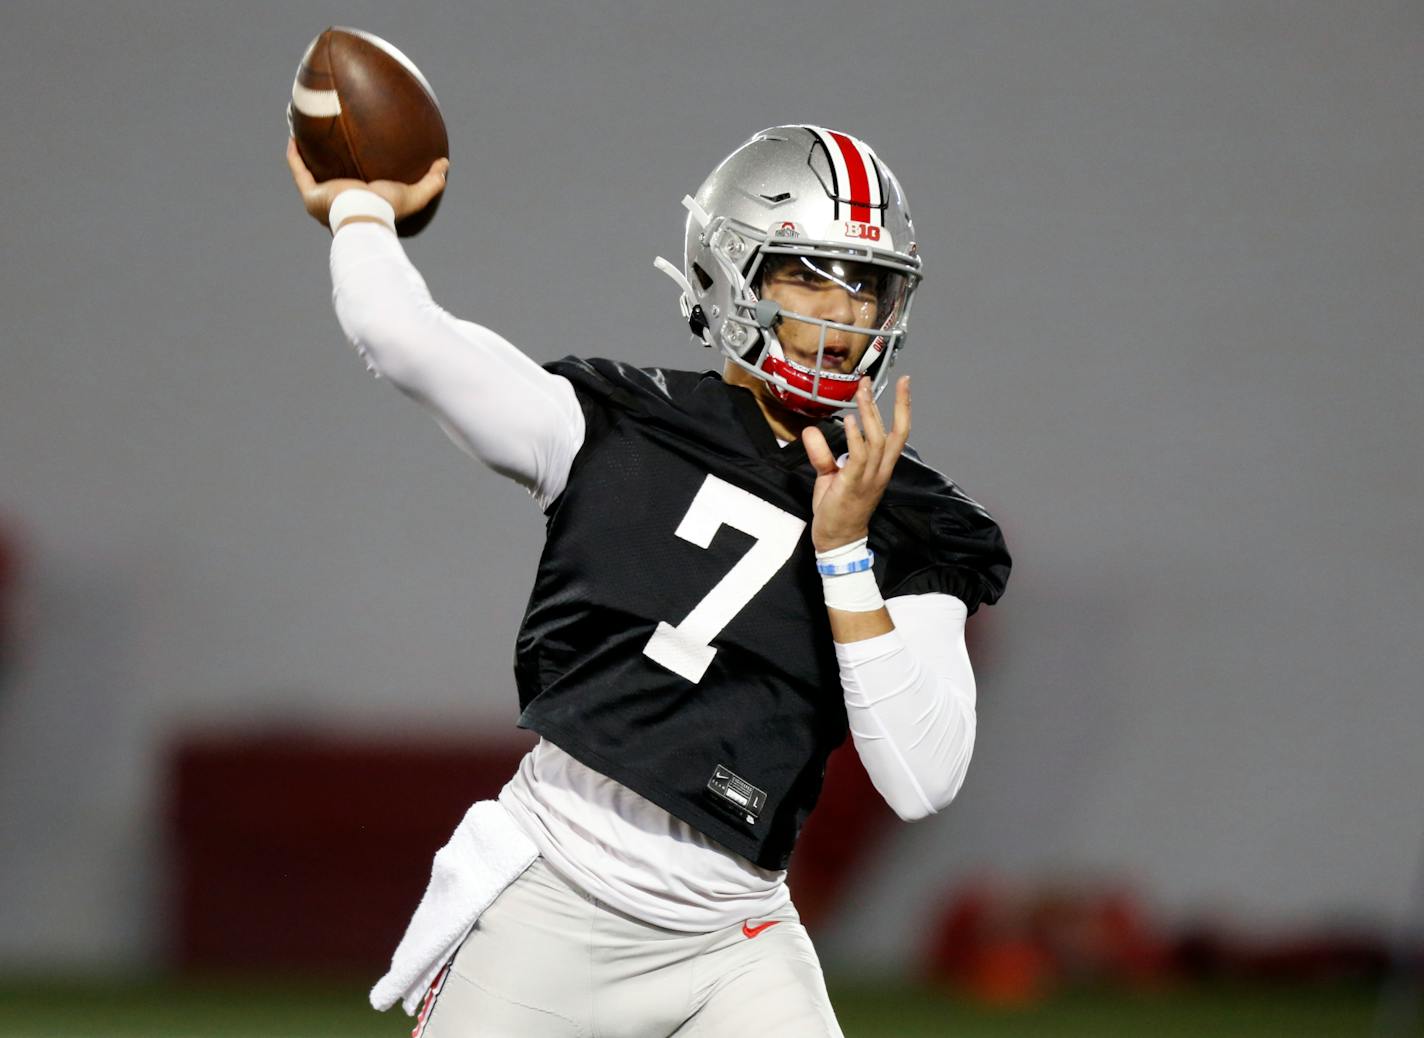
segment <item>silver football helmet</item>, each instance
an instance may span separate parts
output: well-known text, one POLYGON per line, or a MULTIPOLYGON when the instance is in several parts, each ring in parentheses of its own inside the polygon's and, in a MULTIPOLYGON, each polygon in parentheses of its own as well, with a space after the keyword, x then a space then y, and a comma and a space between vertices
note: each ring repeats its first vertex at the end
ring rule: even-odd
POLYGON ((660 257, 654 263, 682 287, 681 309, 697 344, 718 348, 732 362, 766 382, 777 399, 790 408, 819 418, 849 407, 860 379, 869 375, 876 395, 886 386, 896 353, 904 346, 911 299, 922 275, 909 209, 897 179, 867 144, 846 134, 806 124, 772 127, 756 134, 721 163, 695 194, 682 200, 688 211, 682 271, 660 257), (824 367, 828 332, 866 335, 867 324, 843 323, 785 309, 761 293, 762 274, 794 263, 804 278, 818 277, 848 289, 861 287, 844 283, 850 269, 866 273, 874 298, 873 339, 851 374, 824 367), (820 327, 814 367, 787 358, 776 329, 786 319, 820 327))

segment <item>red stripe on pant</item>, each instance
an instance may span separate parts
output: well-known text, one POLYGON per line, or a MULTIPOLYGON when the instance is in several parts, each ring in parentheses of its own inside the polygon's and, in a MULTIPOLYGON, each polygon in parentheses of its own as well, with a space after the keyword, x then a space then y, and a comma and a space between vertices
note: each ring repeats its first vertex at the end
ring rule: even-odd
POLYGON ((413 1038, 421 1038, 435 1000, 450 969, 450 965, 448 962, 437 975, 430 986, 417 1018, 416 1026, 411 1033, 413 1038))

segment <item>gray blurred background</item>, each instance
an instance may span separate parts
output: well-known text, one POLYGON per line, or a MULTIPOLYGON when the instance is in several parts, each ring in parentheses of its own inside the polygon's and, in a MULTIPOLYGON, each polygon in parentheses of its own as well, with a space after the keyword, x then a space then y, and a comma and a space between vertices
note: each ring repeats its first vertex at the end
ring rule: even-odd
POLYGON ((925 900, 964 876, 1127 878, 1165 919, 1217 914, 1264 931, 1344 920, 1385 929, 1415 920, 1424 823, 1421 394, 1424 389, 1424 7, 1417 2, 721 3, 6 3, 0 13, 4 277, 0 284, 0 518, 25 551, 12 653, 0 679, 0 969, 107 968, 158 963, 164 942, 163 750, 181 729, 282 721, 357 731, 508 728, 515 718, 511 646, 541 541, 537 511, 525 494, 462 456, 417 407, 366 375, 330 314, 326 234, 304 215, 282 159, 289 83, 306 43, 329 23, 361 26, 397 42, 432 80, 449 122, 454 166, 439 218, 409 249, 444 306, 500 330, 539 361, 575 352, 670 366, 701 366, 652 257, 679 255, 683 195, 753 130, 782 121, 814 121, 865 136, 898 173, 913 204, 927 272, 902 369, 916 376, 915 443, 1003 521, 1017 563, 1006 599, 978 622, 981 732, 961 799, 944 816, 896 830, 821 943, 828 960, 903 964, 925 900))

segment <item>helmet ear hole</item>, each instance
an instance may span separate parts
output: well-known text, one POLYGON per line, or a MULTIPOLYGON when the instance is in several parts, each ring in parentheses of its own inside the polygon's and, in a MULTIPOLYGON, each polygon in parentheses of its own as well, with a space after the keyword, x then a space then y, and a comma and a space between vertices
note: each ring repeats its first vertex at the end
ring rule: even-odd
POLYGON ((711 288, 714 283, 712 276, 699 264, 694 262, 692 265, 692 271, 702 291, 705 292, 711 288))

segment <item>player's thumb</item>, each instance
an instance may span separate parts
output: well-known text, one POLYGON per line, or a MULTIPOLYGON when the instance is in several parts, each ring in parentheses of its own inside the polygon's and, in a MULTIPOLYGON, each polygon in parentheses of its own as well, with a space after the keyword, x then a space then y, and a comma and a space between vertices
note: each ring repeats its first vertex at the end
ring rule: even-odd
POLYGON ((802 431, 802 439, 808 458, 819 475, 831 475, 838 471, 838 466, 821 430, 813 425, 802 431))
POLYGON ((445 189, 450 160, 442 158, 437 160, 423 178, 412 186, 409 197, 409 204, 414 212, 421 210, 445 189))

